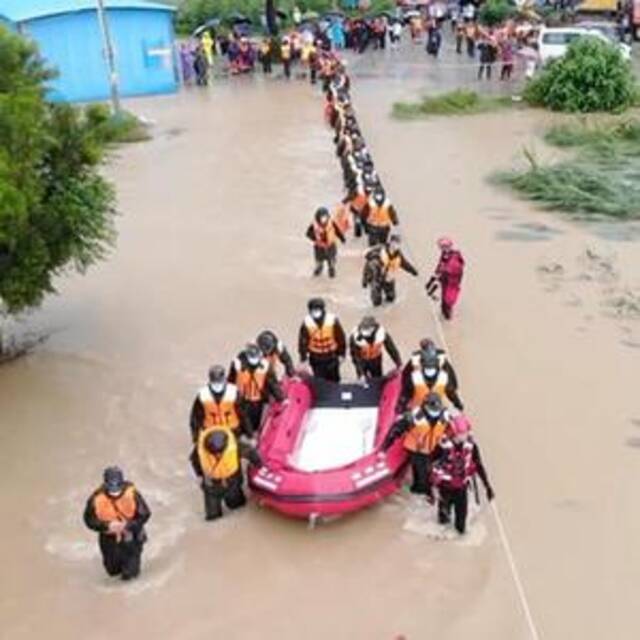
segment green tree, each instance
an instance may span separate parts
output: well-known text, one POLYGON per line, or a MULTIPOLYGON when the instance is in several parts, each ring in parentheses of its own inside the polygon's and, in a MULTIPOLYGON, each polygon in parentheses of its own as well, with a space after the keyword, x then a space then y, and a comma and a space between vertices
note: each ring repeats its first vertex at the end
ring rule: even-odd
POLYGON ((516 11, 515 6, 508 0, 487 0, 480 8, 478 18, 480 23, 490 27, 499 25, 515 15, 516 11))
POLYGON ((71 267, 81 272, 105 255, 115 239, 114 220, 114 192, 111 186, 98 172, 104 156, 105 142, 91 120, 80 110, 67 105, 53 105, 46 100, 46 82, 54 76, 43 64, 34 45, 0 26, 0 306, 9 314, 39 305, 46 294, 54 292, 53 278, 71 267))
POLYGON ((636 95, 636 86, 630 64, 624 60, 617 47, 593 37, 583 37, 571 44, 566 55, 549 63, 542 71, 527 87, 524 94, 525 99, 531 104, 546 107, 556 111, 573 112, 621 112, 632 105, 636 95))

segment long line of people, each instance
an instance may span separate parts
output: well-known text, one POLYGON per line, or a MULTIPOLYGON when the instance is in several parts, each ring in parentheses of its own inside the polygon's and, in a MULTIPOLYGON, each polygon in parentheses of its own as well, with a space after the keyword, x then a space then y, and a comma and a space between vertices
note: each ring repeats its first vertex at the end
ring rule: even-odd
MULTIPOLYGON (((411 490, 434 502, 433 485, 438 487, 438 520, 448 524, 453 509, 455 529, 462 534, 466 528, 469 486, 474 485, 476 475, 484 482, 488 500, 494 495, 463 409, 458 390, 458 379, 445 352, 428 339, 423 340, 404 365, 399 351, 389 332, 373 316, 366 315, 348 336, 336 314, 328 310, 323 298, 309 299, 306 314, 298 330, 298 353, 300 365, 309 365, 313 376, 335 382, 341 381, 341 364, 349 352, 358 379, 365 380, 384 377, 383 359, 385 351, 401 379, 401 391, 396 410, 397 417, 382 446, 386 452, 399 437, 410 456, 413 478, 411 490)), ((263 330, 233 359, 228 369, 218 363, 209 369, 207 382, 198 392, 192 404, 189 421, 192 448, 189 459, 202 489, 206 521, 220 518, 226 509, 235 510, 246 504, 244 458, 251 465, 262 465, 256 445, 267 405, 285 407, 288 401, 281 378, 310 374, 296 370, 291 354, 273 330, 263 330)), ((355 236, 366 234, 372 247, 367 251, 366 266, 372 262, 374 251, 381 266, 381 279, 374 281, 389 302, 395 299, 394 273, 401 269, 418 276, 418 272, 401 253, 399 237, 390 230, 399 220, 378 177, 357 122, 349 94, 350 81, 340 60, 327 54, 320 59, 319 76, 327 96, 327 119, 334 129, 336 149, 344 171, 346 195, 332 217, 326 209, 319 210, 306 234, 314 243, 316 265, 314 273, 318 275, 327 261, 330 277, 335 276, 335 239, 345 240, 346 231, 353 227, 355 236)), ((99 534, 99 544, 106 573, 127 580, 138 576, 146 535, 144 527, 152 513, 141 494, 118 467, 110 467, 104 471, 103 482, 89 498, 84 512, 85 525, 99 534)), ((441 242, 442 256, 433 278, 440 284, 450 312, 443 314, 447 319, 455 301, 446 295, 451 273, 447 266, 455 252, 450 242, 441 242)), ((433 281, 426 283, 432 295, 433 281)))

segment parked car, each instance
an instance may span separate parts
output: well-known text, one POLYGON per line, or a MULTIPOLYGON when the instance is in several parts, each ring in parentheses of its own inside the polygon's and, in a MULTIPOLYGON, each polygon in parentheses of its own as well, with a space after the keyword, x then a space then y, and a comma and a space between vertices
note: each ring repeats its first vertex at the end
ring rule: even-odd
POLYGON ((575 26, 564 28, 545 28, 541 29, 538 37, 538 44, 540 60, 542 64, 546 64, 550 60, 561 57, 566 54, 570 44, 576 40, 582 37, 590 36, 617 47, 625 60, 630 60, 631 54, 631 47, 618 41, 613 41, 598 30, 582 28, 575 26))

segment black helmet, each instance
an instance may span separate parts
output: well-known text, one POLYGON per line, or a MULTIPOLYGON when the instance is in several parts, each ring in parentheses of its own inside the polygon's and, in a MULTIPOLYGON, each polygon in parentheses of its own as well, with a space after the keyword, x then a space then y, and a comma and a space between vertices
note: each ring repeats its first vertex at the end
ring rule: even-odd
POLYGON ((208 376, 210 384, 224 382, 226 379, 226 373, 224 368, 220 365, 213 365, 209 370, 208 376))
POLYGON ((359 331, 366 337, 372 336, 378 328, 379 325, 376 319, 372 315, 363 317, 358 326, 359 331))
POLYGON ((124 487, 125 483, 123 471, 117 466, 110 466, 104 470, 103 475, 104 486, 107 492, 114 495, 121 493, 124 487))
POLYGON ((326 309, 326 305, 324 299, 320 298, 311 298, 308 302, 307 306, 310 313, 313 309, 319 309, 324 312, 326 309))
POLYGON ((253 343, 248 343, 243 352, 246 359, 249 364, 253 366, 257 366, 262 358, 262 353, 261 349, 257 345, 253 343))
POLYGON ((276 335, 272 331, 268 330, 264 330, 258 335, 257 339, 257 343, 260 348, 265 355, 270 355, 276 351, 277 347, 277 343, 278 341, 276 335))
POLYGON ((439 361, 437 353, 430 351, 423 360, 422 364, 424 370, 429 369, 437 370, 439 367, 439 361))
POLYGON ((329 212, 327 208, 325 207, 319 207, 316 211, 315 216, 315 220, 319 223, 324 219, 328 219, 329 217, 329 212))
POLYGON ((223 452, 227 446, 228 442, 228 436, 226 432, 222 430, 214 430, 206 437, 205 446, 210 453, 219 454, 223 452))
POLYGON ((396 251, 400 249, 401 240, 400 236, 397 234, 393 234, 389 236, 388 244, 390 249, 392 245, 394 246, 396 251))
POLYGON ((424 401, 423 400, 422 408, 424 412, 433 415, 440 414, 444 409, 441 397, 436 393, 432 393, 434 392, 428 394, 424 401))
POLYGON ((383 188, 382 187, 378 187, 374 192, 374 198, 377 204, 380 205, 384 202, 385 198, 385 193, 383 188))

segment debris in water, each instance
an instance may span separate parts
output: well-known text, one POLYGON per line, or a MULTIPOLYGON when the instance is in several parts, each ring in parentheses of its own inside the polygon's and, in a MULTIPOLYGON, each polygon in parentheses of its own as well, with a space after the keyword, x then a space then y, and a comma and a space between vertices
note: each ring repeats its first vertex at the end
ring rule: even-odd
POLYGON ((561 263, 553 262, 550 262, 542 265, 538 265, 537 271, 546 275, 551 275, 558 276, 564 274, 564 268, 561 263))

